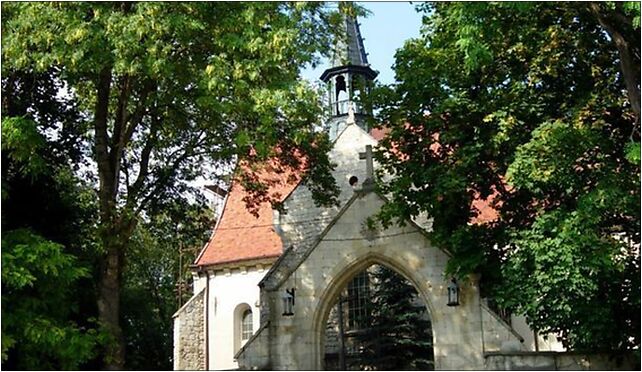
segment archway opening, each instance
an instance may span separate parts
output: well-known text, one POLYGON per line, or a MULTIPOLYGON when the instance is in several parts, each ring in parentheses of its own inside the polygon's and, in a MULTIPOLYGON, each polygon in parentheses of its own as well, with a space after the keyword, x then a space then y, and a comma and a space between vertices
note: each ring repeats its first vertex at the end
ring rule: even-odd
POLYGON ((386 266, 374 264, 354 276, 341 291, 332 308, 325 324, 324 347, 324 365, 326 370, 434 370, 434 362, 432 325, 427 307, 413 285, 405 278, 386 266))

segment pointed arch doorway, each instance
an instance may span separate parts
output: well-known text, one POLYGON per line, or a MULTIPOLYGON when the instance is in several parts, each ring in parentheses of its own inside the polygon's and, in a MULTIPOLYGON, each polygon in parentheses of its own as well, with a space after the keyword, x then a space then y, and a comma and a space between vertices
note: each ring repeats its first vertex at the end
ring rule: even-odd
POLYGON ((428 308, 411 282, 393 269, 380 263, 372 263, 352 276, 334 298, 334 303, 330 308, 322 335, 323 367, 327 370, 434 370, 434 360, 432 326, 428 308))

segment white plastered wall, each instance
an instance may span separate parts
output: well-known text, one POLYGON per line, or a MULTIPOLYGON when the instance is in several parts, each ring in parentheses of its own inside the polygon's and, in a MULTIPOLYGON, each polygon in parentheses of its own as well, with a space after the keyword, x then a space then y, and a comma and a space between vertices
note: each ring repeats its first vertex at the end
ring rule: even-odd
POLYGON ((524 344, 527 350, 532 351, 551 351, 562 352, 566 350, 561 342, 557 341, 557 337, 553 334, 544 335, 540 334, 537 334, 537 346, 535 342, 535 334, 531 328, 528 325, 524 316, 513 316, 511 318, 511 324, 515 331, 521 335, 524 339, 524 344))
POLYGON ((252 309, 253 331, 257 331, 259 327, 260 315, 259 306, 259 289, 258 284, 269 268, 262 266, 253 266, 213 271, 215 272, 210 272, 209 305, 209 346, 209 369, 219 370, 224 369, 233 369, 239 367, 234 359, 234 355, 241 344, 235 339, 240 337, 237 328, 239 323, 235 321, 235 317, 241 315, 237 308, 242 304, 246 304, 252 309))

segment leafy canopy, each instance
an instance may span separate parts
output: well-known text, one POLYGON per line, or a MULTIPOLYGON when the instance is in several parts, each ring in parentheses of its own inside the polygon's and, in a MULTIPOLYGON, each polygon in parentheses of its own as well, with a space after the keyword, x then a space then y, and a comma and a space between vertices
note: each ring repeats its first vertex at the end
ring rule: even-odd
MULTIPOLYGON (((91 234, 95 208, 94 197, 72 174, 68 165, 62 162, 63 157, 53 149, 39 132, 36 124, 25 112, 24 116, 2 118, 2 201, 2 366, 11 369, 77 369, 86 365, 96 356, 96 346, 106 340, 106 335, 100 333, 92 313, 83 313, 86 303, 81 293, 90 287, 91 261, 93 251, 91 234)), ((15 92, 3 89, 5 102, 16 102, 15 92)), ((38 102, 44 114, 55 103, 49 100, 38 102)))
MULTIPOLYGON (((82 149, 80 156, 73 159, 73 167, 93 185, 98 196, 99 220, 97 234, 101 257, 97 290, 99 319, 118 343, 105 350, 104 361, 109 368, 124 368, 124 344, 119 322, 121 280, 131 238, 142 216, 150 215, 167 207, 186 193, 186 182, 198 176, 216 176, 205 171, 203 165, 208 162, 224 167, 246 158, 253 164, 276 156, 286 168, 299 169, 304 160, 308 168, 302 175, 319 203, 331 203, 338 190, 329 172, 332 167, 326 153, 330 146, 327 138, 315 130, 320 114, 316 91, 299 79, 299 70, 305 63, 316 63, 321 49, 326 51, 338 13, 319 3, 221 2, 156 3, 152 2, 54 3, 2 3, 2 76, 35 75, 44 74, 60 88, 53 94, 66 96, 79 113, 76 127, 57 123, 49 128, 40 120, 35 120, 40 133, 62 138, 67 128, 77 129, 81 134, 78 142, 61 147, 68 150, 77 146, 82 149), (77 165, 87 159, 85 168, 77 165)), ((257 185, 256 177, 241 178, 259 200, 264 195, 265 185, 257 185)), ((16 86, 9 79, 3 86, 16 86)))
MULTIPOLYGON (((98 146, 95 160, 100 164, 100 137, 112 148, 107 150, 112 166, 109 171, 127 190, 116 188, 132 209, 157 202, 176 186, 175 179, 191 179, 202 174, 202 160, 229 161, 252 154, 260 161, 273 156, 283 157, 285 164, 299 165, 292 153, 294 147, 305 154, 322 154, 327 147, 321 137, 312 130, 320 112, 316 100, 316 92, 298 78, 299 68, 307 63, 316 63, 323 46, 328 43, 333 16, 320 4, 284 3, 9 3, 4 4, 3 68, 7 71, 19 70, 58 71, 68 91, 79 103, 82 110, 97 119, 102 98, 98 96, 100 77, 106 75, 109 84, 106 128, 97 128, 93 142, 98 146), (286 151, 274 152, 276 144, 286 151)), ((309 157, 311 168, 325 160, 321 155, 309 157)), ((311 178, 331 188, 318 172, 310 172, 311 178)))
MULTIPOLYGON (((495 296, 500 304, 516 313, 525 315, 532 326, 542 332, 555 332, 567 346, 575 348, 628 349, 639 347, 640 321, 640 212, 639 111, 634 110, 636 93, 629 88, 625 64, 619 63, 628 53, 613 41, 619 39, 639 46, 639 7, 617 5, 592 8, 588 3, 435 3, 418 5, 425 14, 421 38, 408 41, 396 54, 395 71, 398 85, 380 88, 373 98, 380 108, 379 120, 391 130, 377 155, 385 171, 394 176, 381 187, 392 196, 380 215, 384 223, 425 213, 433 218, 432 241, 453 253, 447 272, 461 278, 472 272, 481 272, 484 296, 495 296), (623 27, 615 31, 608 22, 614 18, 627 20, 623 27), (498 212, 479 219, 484 204, 498 212)), ((639 54, 633 54, 633 65, 640 65, 639 54)))

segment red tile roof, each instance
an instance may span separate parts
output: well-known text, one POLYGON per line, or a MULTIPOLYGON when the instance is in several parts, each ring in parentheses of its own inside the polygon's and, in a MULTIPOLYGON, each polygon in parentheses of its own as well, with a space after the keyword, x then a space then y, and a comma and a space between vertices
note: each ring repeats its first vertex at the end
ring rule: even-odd
MULTIPOLYGON (((218 265, 267 258, 275 258, 281 255, 284 250, 280 236, 275 232, 273 225, 273 211, 270 203, 264 202, 258 204, 257 209, 258 217, 254 216, 246 207, 245 199, 250 195, 239 182, 234 181, 228 194, 221 217, 210 239, 195 262, 196 266, 218 265)), ((298 184, 296 175, 293 171, 275 172, 273 167, 268 165, 258 174, 261 179, 270 185, 268 193, 274 199, 282 201, 291 193, 298 184)), ((497 192, 485 199, 476 198, 470 206, 480 212, 470 221, 474 224, 483 224, 498 219, 498 212, 491 206, 497 192)), ((370 134, 379 141, 388 134, 389 129, 373 129, 370 134)), ((434 150, 438 149, 438 143, 430 146, 437 146, 434 150)))
POLYGON ((478 225, 482 225, 497 220, 499 217, 499 213, 492 205, 495 199, 499 194, 497 191, 496 191, 485 199, 481 199, 477 195, 471 204, 471 209, 475 209, 478 214, 470 220, 471 224, 478 225))
POLYGON ((390 128, 375 128, 371 129, 370 134, 375 140, 380 141, 387 136, 387 135, 390 131, 390 128))
MULTIPOLYGON (((251 260, 279 257, 283 250, 281 239, 273 227, 273 211, 270 202, 262 202, 257 207, 258 218, 246 208, 245 199, 249 194, 238 181, 233 181, 220 219, 212 236, 197 259, 195 264, 199 266, 214 265, 251 260)), ((269 195, 279 201, 283 201, 295 187, 298 183, 292 172, 275 173, 273 168, 268 166, 258 174, 261 180, 269 184, 269 195)))
MULTIPOLYGON (((481 199, 478 193, 473 200, 470 207, 473 211, 477 212, 476 216, 471 219, 470 223, 475 224, 485 224, 497 220, 499 217, 499 213, 492 205, 499 193, 496 191, 485 199, 481 199)), ((372 137, 379 141, 386 137, 390 131, 390 128, 385 127, 380 129, 376 128, 373 128, 370 133, 372 137)), ((429 146, 432 151, 436 152, 440 149, 440 145, 438 142, 434 142, 429 146)), ((433 138, 437 141, 440 139, 437 133, 433 138)), ((396 152, 393 147, 393 152, 396 152)))

